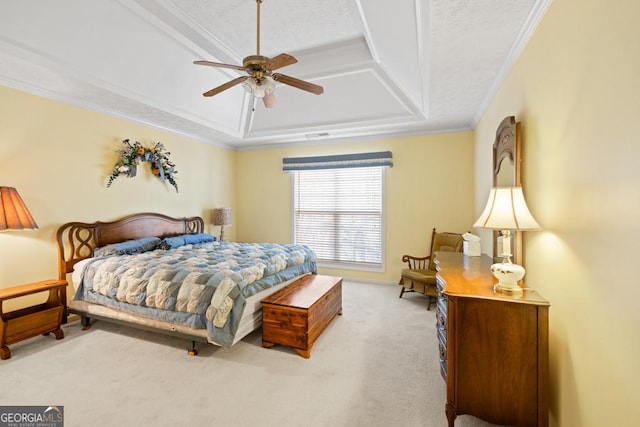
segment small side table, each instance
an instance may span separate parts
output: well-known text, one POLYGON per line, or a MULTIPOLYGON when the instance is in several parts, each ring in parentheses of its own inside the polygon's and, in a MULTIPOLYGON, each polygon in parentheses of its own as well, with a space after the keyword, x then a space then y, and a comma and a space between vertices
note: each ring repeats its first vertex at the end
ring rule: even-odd
POLYGON ((61 326, 65 302, 62 298, 66 295, 67 280, 47 280, 3 289, 0 289, 0 359, 4 360, 11 358, 11 350, 6 346, 42 334, 53 333, 57 340, 62 339, 64 335, 61 326), (44 303, 5 313, 2 305, 4 301, 45 291, 49 291, 49 297, 44 303))

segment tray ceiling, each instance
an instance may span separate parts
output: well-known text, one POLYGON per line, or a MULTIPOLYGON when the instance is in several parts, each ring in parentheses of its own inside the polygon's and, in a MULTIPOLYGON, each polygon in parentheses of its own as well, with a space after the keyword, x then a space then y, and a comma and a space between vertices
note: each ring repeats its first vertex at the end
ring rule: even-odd
POLYGON ((236 149, 320 140, 347 140, 383 136, 471 130, 547 7, 550 0, 264 0, 261 7, 261 54, 271 57, 283 52, 295 56, 299 62, 278 72, 322 85, 326 91, 320 97, 282 84, 276 86, 277 107, 268 110, 239 85, 207 99, 201 93, 242 75, 239 71, 193 65, 195 59, 241 65, 244 57, 256 53, 256 0, 59 0, 55 1, 25 0, 4 3, 0 17, 0 84, 236 149))

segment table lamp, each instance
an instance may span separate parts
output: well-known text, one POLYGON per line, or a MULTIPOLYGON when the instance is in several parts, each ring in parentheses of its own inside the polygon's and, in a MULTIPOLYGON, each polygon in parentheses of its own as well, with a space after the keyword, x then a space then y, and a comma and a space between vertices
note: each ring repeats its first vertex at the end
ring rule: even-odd
POLYGON ((231 208, 216 208, 213 212, 213 224, 220 227, 220 241, 224 241, 224 225, 232 225, 231 216, 231 208))
POLYGON ((16 230, 29 229, 39 229, 30 212, 15 188, 2 186, 0 189, 0 231, 12 229, 16 230))
POLYGON ((474 227, 498 230, 502 231, 502 262, 491 265, 492 274, 498 279, 498 283, 493 287, 495 291, 514 293, 522 292, 522 288, 517 283, 525 276, 525 269, 521 266, 511 262, 511 231, 537 230, 541 228, 530 212, 525 201, 521 187, 496 187, 491 190, 485 209, 474 225, 474 227))

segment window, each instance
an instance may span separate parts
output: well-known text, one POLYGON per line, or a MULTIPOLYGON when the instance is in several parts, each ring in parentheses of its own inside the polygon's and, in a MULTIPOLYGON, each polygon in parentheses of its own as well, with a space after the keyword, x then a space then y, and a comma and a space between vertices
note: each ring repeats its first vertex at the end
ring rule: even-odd
POLYGON ((319 264, 341 268, 366 269, 381 271, 384 266, 383 232, 384 228, 383 196, 384 192, 384 167, 392 165, 390 152, 380 152, 346 155, 300 158, 287 158, 283 160, 283 170, 292 172, 293 202, 293 239, 295 243, 308 245, 317 254, 319 264))

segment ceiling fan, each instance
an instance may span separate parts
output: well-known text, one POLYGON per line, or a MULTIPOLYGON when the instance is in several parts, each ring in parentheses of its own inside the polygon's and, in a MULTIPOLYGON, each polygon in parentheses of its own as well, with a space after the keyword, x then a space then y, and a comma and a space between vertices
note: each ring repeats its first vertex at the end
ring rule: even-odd
POLYGON ((285 53, 280 54, 272 58, 260 55, 260 6, 263 0, 256 0, 257 6, 257 53, 244 58, 242 66, 199 60, 193 64, 223 68, 227 68, 245 72, 249 75, 239 77, 203 93, 204 97, 210 97, 239 84, 244 83, 244 88, 256 97, 263 99, 265 107, 270 108, 275 106, 275 82, 279 82, 320 96, 324 91, 323 87, 315 84, 279 73, 273 71, 297 62, 296 58, 285 53))

